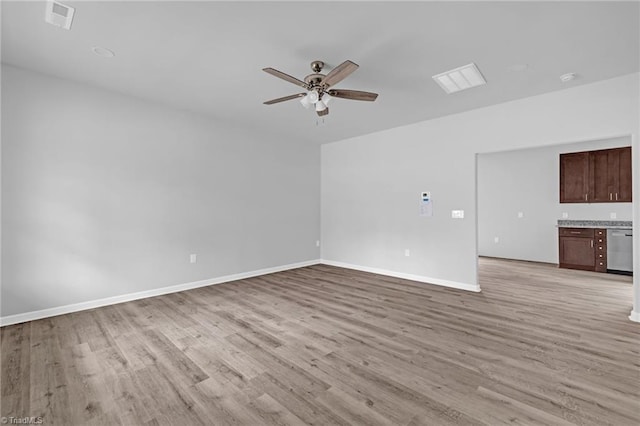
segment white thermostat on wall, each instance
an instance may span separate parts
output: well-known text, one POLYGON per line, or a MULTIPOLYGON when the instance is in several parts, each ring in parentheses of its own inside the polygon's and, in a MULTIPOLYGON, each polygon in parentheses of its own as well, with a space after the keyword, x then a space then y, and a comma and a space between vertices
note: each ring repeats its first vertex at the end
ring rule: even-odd
POLYGON ((424 191, 420 193, 419 215, 425 217, 429 217, 433 216, 433 210, 431 198, 431 195, 429 191, 424 191))
POLYGON ((51 0, 48 1, 46 6, 45 21, 50 24, 63 29, 70 30, 72 23, 75 10, 74 8, 63 4, 56 1, 51 0))

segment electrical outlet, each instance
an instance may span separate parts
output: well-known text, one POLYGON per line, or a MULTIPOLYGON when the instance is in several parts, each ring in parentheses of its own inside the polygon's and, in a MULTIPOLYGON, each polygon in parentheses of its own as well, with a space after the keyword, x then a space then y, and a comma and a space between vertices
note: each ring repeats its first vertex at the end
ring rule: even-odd
POLYGON ((566 219, 570 216, 569 215, 567 212, 563 212, 562 214, 562 218, 565 219, 566 219))
POLYGON ((195 254, 191 254, 190 257, 190 263, 194 264, 195 263, 197 262, 197 255, 195 254))
POLYGON ((453 218, 460 219, 464 218, 464 210, 452 210, 451 213, 451 217, 453 218))
POLYGON ((499 238, 500 237, 496 236, 494 238, 494 243, 497 243, 495 244, 499 243, 499 238))
POLYGON ((521 219, 522 218, 524 217, 524 213, 522 212, 518 212, 517 217, 521 219))
POLYGON ((405 249, 404 253, 406 257, 409 257, 410 255, 410 251, 409 249, 405 249))
POLYGON ((615 212, 611 212, 610 214, 610 218, 613 219, 617 219, 617 213, 615 212))

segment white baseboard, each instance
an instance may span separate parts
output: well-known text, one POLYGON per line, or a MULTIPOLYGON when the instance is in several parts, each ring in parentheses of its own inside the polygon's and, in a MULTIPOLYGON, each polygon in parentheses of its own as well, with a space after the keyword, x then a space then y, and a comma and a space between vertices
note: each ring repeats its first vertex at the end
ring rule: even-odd
POLYGON ((481 290, 479 284, 471 284, 452 281, 418 275, 404 273, 371 267, 356 265, 335 261, 323 259, 319 262, 328 265, 351 269, 399 278, 414 281, 441 286, 459 289, 474 292, 480 292, 481 290))
POLYGON ((279 266, 257 270, 198 281, 122 295, 46 309, 18 314, 0 317, 0 326, 5 326, 85 310, 151 297, 193 289, 201 287, 229 282, 282 271, 304 267, 320 263, 320 259, 312 260, 279 266))
POLYGON ((638 312, 634 310, 632 310, 629 316, 629 319, 634 322, 640 322, 640 312, 638 312))

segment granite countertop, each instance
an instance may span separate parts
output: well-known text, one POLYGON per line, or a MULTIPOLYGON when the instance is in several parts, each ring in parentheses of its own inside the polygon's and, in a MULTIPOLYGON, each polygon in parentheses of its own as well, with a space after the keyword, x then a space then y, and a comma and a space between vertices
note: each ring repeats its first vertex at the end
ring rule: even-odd
POLYGON ((632 228, 632 221, 606 220, 557 220, 557 227, 587 228, 594 228, 617 229, 628 229, 632 228))

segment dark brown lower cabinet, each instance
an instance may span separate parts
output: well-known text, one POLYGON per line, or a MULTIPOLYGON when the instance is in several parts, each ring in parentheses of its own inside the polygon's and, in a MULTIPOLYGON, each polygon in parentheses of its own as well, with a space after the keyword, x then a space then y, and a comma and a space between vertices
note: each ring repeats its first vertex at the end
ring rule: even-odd
POLYGON ((607 267, 606 260, 606 230, 602 229, 582 228, 559 228, 559 267, 564 268, 586 270, 602 272, 606 272, 607 267))

